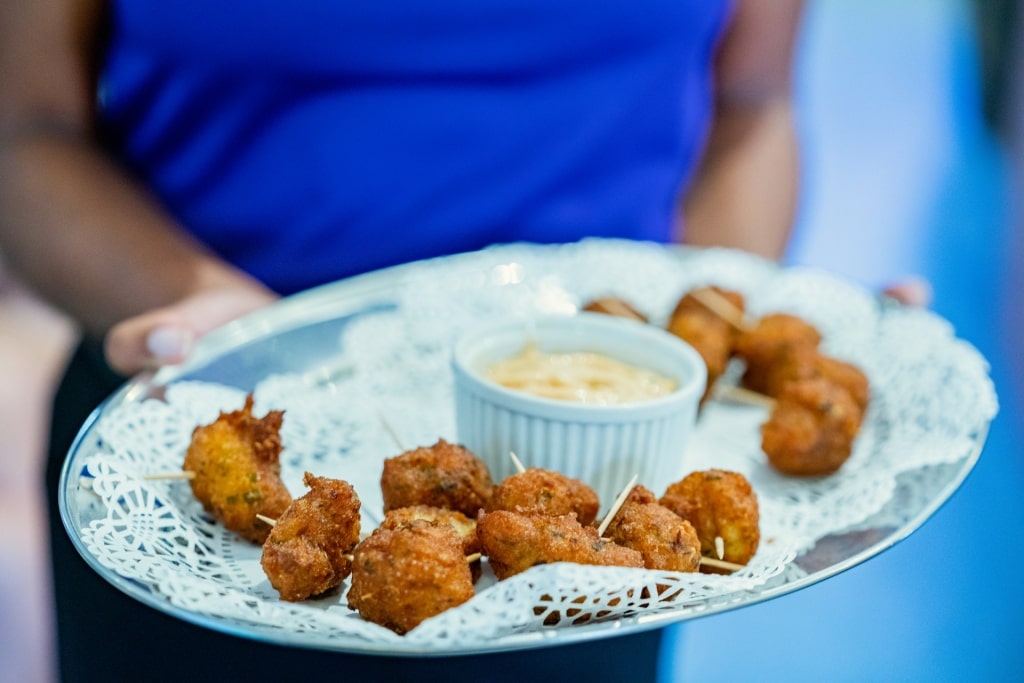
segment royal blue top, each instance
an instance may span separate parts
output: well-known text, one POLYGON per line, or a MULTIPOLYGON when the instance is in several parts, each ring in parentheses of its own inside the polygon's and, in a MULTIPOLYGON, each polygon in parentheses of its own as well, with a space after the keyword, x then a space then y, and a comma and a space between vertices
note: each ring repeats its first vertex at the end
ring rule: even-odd
POLYGON ((512 241, 571 241, 590 235, 667 241, 672 233, 679 197, 700 154, 709 123, 713 52, 728 16, 728 0, 303 0, 173 1, 113 0, 109 45, 99 83, 100 120, 108 148, 151 188, 175 218, 219 254, 283 294, 394 263, 512 241))

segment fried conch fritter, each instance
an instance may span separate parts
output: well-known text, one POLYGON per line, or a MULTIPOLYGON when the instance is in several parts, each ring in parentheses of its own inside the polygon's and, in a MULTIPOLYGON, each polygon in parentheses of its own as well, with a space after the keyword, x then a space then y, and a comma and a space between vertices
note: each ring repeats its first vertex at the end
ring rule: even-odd
POLYGON ((815 369, 816 375, 824 378, 845 389, 859 409, 862 418, 868 407, 870 400, 870 385, 866 374, 858 367, 850 363, 829 356, 819 355, 815 360, 815 369))
POLYGON ((619 545, 638 551, 643 558, 644 566, 649 569, 689 572, 695 572, 699 569, 701 557, 701 543, 694 528, 689 522, 658 502, 654 494, 644 487, 638 485, 633 488, 626 500, 606 527, 605 536, 619 545))
POLYGON ((242 409, 220 415, 213 423, 195 428, 183 464, 183 470, 195 473, 190 483, 193 493, 207 511, 228 529, 255 543, 264 543, 271 528, 257 518, 258 514, 274 519, 281 515, 291 502, 292 497, 280 479, 279 457, 283 447, 280 437, 283 411, 270 411, 261 419, 252 415, 253 397, 249 394, 242 409))
POLYGON ((821 338, 819 331, 811 324, 797 316, 784 313, 776 313, 761 317, 752 328, 740 334, 736 340, 735 355, 745 363, 745 370, 741 381, 744 387, 771 397, 776 397, 786 382, 796 379, 802 379, 812 366, 821 338))
POLYGON ((378 528, 393 530, 412 525, 419 522, 425 522, 435 526, 442 526, 452 529, 462 544, 464 554, 468 556, 477 556, 469 563, 474 584, 481 576, 482 568, 479 554, 481 550, 476 530, 476 521, 457 511, 422 505, 389 510, 378 528))
POLYGON ((788 383, 780 393, 767 421, 762 426, 762 449, 773 467, 784 474, 806 476, 825 475, 837 471, 851 454, 853 443, 861 424, 862 412, 848 391, 834 382, 824 378, 816 378, 788 383))
POLYGON ((348 592, 348 605, 367 620, 385 627, 399 634, 405 634, 427 619, 466 602, 475 595, 470 568, 465 556, 462 542, 452 528, 420 520, 394 529, 378 529, 355 548, 350 588, 348 592))
POLYGON ((379 528, 392 530, 411 525, 415 522, 426 522, 436 526, 446 526, 454 530, 463 545, 464 554, 469 555, 480 552, 480 548, 476 531, 476 521, 457 511, 424 505, 418 505, 394 509, 387 512, 379 528))
POLYGON ((487 511, 505 510, 527 514, 542 514, 554 516, 575 513, 579 522, 585 526, 591 524, 595 519, 599 509, 599 500, 595 491, 582 481, 552 470, 540 468, 529 468, 522 472, 511 475, 495 486, 487 511))
POLYGON ((271 584, 285 601, 299 601, 319 595, 341 583, 351 572, 350 554, 360 539, 360 501, 353 487, 345 481, 314 476, 306 471, 303 482, 310 490, 291 504, 277 519, 263 547, 261 565, 271 584))
POLYGON ((644 567, 643 558, 639 552, 618 545, 599 536, 596 527, 581 525, 573 514, 557 516, 529 515, 503 510, 481 514, 478 518, 477 530, 483 552, 498 579, 503 580, 537 565, 564 561, 591 565, 644 567))
POLYGON ((474 519, 480 509, 485 509, 492 493, 493 483, 487 467, 483 461, 465 447, 440 439, 435 445, 415 449, 385 460, 381 480, 381 486, 385 512, 399 508, 417 505, 425 505, 459 511, 474 519))
POLYGON ((718 469, 692 472, 682 480, 669 486, 659 502, 693 525, 699 539, 702 555, 737 564, 747 564, 757 550, 760 540, 758 500, 750 484, 742 474, 718 469), (723 556, 718 558, 717 538, 722 538, 723 556))
MULTIPOLYGON (((692 346, 701 356, 707 368, 707 385, 702 401, 707 400, 717 379, 724 373, 733 354, 738 335, 736 328, 717 313, 711 310, 693 295, 693 290, 681 297, 668 321, 667 330, 692 346)), ((716 287, 707 287, 715 294, 725 299, 741 312, 745 309, 745 301, 741 293, 716 287)))
POLYGON ((820 349, 821 335, 813 325, 796 316, 781 313, 765 316, 750 330, 740 335, 736 345, 736 354, 746 366, 742 381, 744 387, 774 398, 779 396, 787 384, 808 379, 825 378, 841 386, 848 391, 862 413, 867 409, 870 391, 867 377, 860 369, 850 363, 824 354, 820 349))

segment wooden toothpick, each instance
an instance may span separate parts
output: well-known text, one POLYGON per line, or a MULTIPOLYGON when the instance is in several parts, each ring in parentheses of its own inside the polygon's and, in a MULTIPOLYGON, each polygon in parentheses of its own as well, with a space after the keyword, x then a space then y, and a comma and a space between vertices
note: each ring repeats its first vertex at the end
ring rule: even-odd
POLYGON ((274 519, 261 514, 257 513, 256 518, 272 527, 276 526, 277 520, 274 519))
POLYGON ((514 451, 509 451, 510 457, 518 473, 523 474, 526 470, 526 468, 517 456, 514 451))
POLYGON ((644 322, 644 317, 626 305, 620 300, 614 297, 609 297, 600 299, 595 302, 604 307, 608 314, 614 315, 644 322))
POLYGON ((635 474, 627 485, 620 493, 602 522, 598 530, 598 536, 603 537, 607 528, 621 507, 632 490, 638 478, 638 474, 635 474))
POLYGON ((744 565, 734 563, 721 560, 716 560, 712 558, 702 557, 700 561, 701 565, 733 572, 744 568, 744 565))
POLYGON ((403 453, 407 450, 402 443, 396 432, 390 423, 382 414, 378 414, 378 418, 385 430, 389 435, 395 444, 399 451, 403 453))
POLYGON ((718 383, 713 390, 715 399, 730 401, 765 408, 769 410, 774 408, 776 401, 769 396, 738 386, 718 383))
POLYGON ((730 301, 711 287, 694 289, 689 293, 699 302, 741 332, 749 331, 751 327, 743 312, 730 301))
POLYGON ((195 478, 196 474, 194 471, 184 470, 183 471, 177 472, 155 473, 146 475, 142 478, 148 481, 171 480, 190 480, 195 478))

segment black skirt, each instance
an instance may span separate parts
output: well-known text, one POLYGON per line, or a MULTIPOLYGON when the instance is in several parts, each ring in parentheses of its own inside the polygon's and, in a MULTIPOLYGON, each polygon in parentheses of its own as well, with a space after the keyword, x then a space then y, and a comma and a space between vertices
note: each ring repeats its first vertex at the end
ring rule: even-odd
POLYGON ((390 681, 538 681, 570 679, 588 681, 655 681, 661 636, 660 629, 577 644, 539 648, 517 652, 455 657, 394 657, 346 654, 272 645, 203 628, 165 614, 122 593, 95 572, 75 550, 59 517, 57 490, 61 467, 78 431, 93 410, 125 382, 106 365, 98 340, 83 340, 73 354, 55 396, 46 477, 56 611, 58 666, 63 681, 144 682, 155 681, 227 681, 234 683, 304 680, 390 681))

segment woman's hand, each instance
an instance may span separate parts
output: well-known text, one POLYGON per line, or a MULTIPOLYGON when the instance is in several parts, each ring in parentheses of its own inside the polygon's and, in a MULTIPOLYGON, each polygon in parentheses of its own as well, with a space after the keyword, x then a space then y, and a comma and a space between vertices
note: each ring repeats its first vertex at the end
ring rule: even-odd
POLYGON ((196 340, 218 327, 273 302, 278 297, 256 283, 242 282, 236 285, 200 291, 170 305, 125 320, 113 326, 105 338, 105 353, 108 362, 115 371, 125 375, 131 375, 163 365, 180 363, 186 359, 196 340))
POLYGON ((919 278, 907 278, 891 285, 882 290, 883 294, 905 305, 925 308, 931 305, 933 293, 930 283, 926 280, 919 278))

